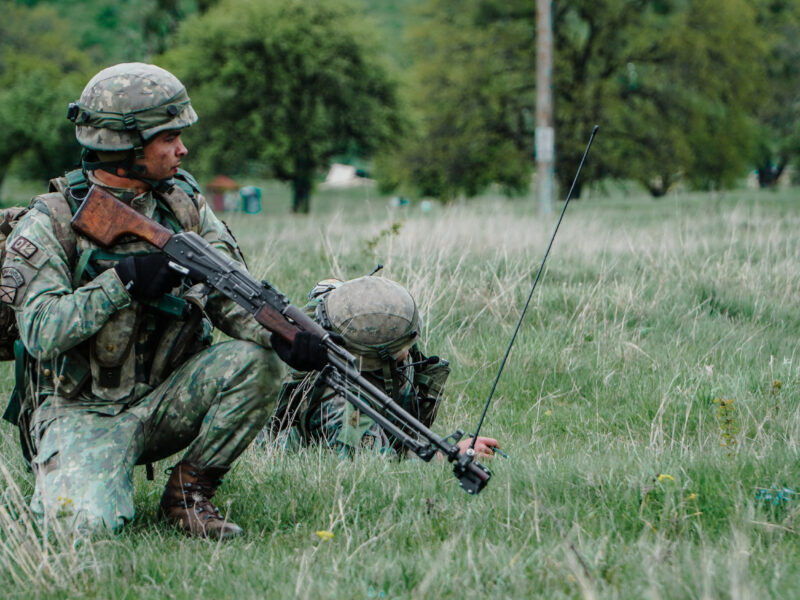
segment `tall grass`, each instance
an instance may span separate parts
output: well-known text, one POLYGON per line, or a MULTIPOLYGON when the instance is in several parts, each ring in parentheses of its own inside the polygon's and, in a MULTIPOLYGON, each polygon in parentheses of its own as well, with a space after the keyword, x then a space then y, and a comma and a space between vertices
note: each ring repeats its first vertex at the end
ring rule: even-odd
POLYGON ((80 588, 87 581, 100 576, 102 562, 98 555, 104 543, 94 543, 79 533, 66 528, 62 520, 47 518, 39 521, 32 513, 18 483, 5 465, 0 464, 0 480, 3 484, 3 491, 0 500, 0 568, 7 587, 35 595, 80 588))
MULTIPOLYGON (((796 305, 800 284, 800 211, 790 190, 779 193, 740 192, 726 195, 679 195, 661 200, 591 195, 571 205, 490 410, 484 433, 498 438, 510 458, 490 461, 495 476, 478 498, 463 494, 444 463, 390 462, 369 455, 344 463, 313 448, 294 455, 251 447, 237 464, 217 497, 249 535, 226 545, 187 539, 157 522, 154 512, 165 476, 151 483, 136 473, 137 519, 119 536, 94 538, 75 545, 53 543, 21 517, 32 483, 21 464, 10 428, 3 431, 5 512, 0 513, 0 585, 13 597, 72 595, 103 598, 174 597, 425 598, 482 595, 515 598, 700 598, 797 597, 799 499, 790 493, 767 499, 771 489, 800 489, 798 396, 800 319, 796 305), (29 545, 32 559, 14 551, 29 545)), ((255 274, 269 279, 300 305, 314 282, 327 276, 357 277, 383 263, 383 274, 404 283, 418 300, 425 324, 422 341, 427 351, 451 359, 453 371, 436 430, 445 433, 475 424, 549 238, 555 218, 538 219, 531 203, 490 197, 424 212, 417 205, 395 210, 369 189, 346 195, 322 194, 310 219, 280 214, 266 197, 264 215, 228 217, 255 274)))

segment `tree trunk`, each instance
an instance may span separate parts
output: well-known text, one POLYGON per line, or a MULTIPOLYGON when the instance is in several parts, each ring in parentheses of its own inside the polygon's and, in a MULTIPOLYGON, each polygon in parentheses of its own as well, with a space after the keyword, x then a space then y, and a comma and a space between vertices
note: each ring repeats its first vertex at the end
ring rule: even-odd
POLYGON ((777 182, 785 167, 785 163, 782 162, 780 165, 776 165, 768 163, 757 168, 759 187, 765 188, 774 186, 777 182))
POLYGON ((653 198, 658 198, 665 196, 672 186, 674 182, 672 176, 669 174, 663 174, 653 178, 652 180, 643 182, 653 198))
POLYGON ((299 158, 295 159, 295 171, 292 178, 293 196, 292 213, 308 214, 310 211, 310 196, 312 188, 313 178, 313 171, 310 167, 309 161, 299 158))
POLYGON ((295 213, 308 214, 310 211, 310 197, 311 187, 309 178, 301 177, 297 177, 292 181, 293 191, 293 197, 292 212, 295 213))

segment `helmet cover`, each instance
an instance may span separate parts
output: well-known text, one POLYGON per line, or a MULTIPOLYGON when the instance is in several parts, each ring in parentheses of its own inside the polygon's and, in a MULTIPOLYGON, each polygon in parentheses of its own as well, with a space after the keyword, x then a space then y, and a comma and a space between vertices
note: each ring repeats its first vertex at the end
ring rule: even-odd
POLYGON ((366 276, 345 282, 329 292, 324 298, 323 303, 326 317, 332 331, 342 336, 346 347, 358 356, 360 370, 370 371, 379 369, 387 361, 395 358, 414 344, 420 333, 420 320, 416 304, 410 293, 398 283, 381 277, 366 276))
POLYGON ((78 102, 70 104, 68 118, 76 124, 76 137, 81 145, 91 150, 110 151, 122 151, 138 147, 161 131, 188 127, 197 121, 198 117, 191 105, 186 89, 176 76, 158 66, 142 63, 122 63, 105 69, 96 74, 85 87, 78 102))

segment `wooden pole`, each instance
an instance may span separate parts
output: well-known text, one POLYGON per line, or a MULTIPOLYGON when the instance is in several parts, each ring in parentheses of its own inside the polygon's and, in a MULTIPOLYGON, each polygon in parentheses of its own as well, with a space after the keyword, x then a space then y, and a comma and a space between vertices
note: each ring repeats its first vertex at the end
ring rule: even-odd
POLYGON ((539 201, 540 212, 545 215, 553 213, 554 177, 554 142, 552 80, 553 59, 552 36, 552 0, 537 0, 537 55, 536 78, 536 109, 535 154, 537 166, 537 193, 539 201))

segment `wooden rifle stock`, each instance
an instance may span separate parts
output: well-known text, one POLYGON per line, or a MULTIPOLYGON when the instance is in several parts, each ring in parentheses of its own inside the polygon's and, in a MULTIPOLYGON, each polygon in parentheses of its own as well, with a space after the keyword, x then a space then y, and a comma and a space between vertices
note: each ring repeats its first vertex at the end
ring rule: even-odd
MULTIPOLYGON (((163 249, 172 236, 173 232, 133 209, 102 188, 93 185, 72 220, 72 226, 79 232, 104 247, 110 247, 123 236, 131 235, 147 241, 159 249, 163 249)), ((265 302, 254 314, 256 321, 270 331, 279 335, 289 342, 293 341, 298 329, 283 316, 280 311, 265 302)), ((182 262, 180 257, 172 257, 178 263, 182 262)), ((300 315, 305 316, 301 311, 300 315)))
POLYGON ((139 213, 102 188, 95 185, 91 188, 72 220, 72 226, 81 233, 104 247, 110 247, 120 238, 126 235, 133 235, 149 242, 161 250, 167 242, 173 233, 168 229, 139 213))
POLYGON ((323 339, 330 334, 300 309, 292 305, 288 305, 282 313, 269 304, 265 304, 254 314, 255 320, 270 331, 279 335, 288 342, 293 342, 296 334, 300 329, 314 333, 323 339))
POLYGON ((290 319, 299 326, 302 330, 314 333, 321 338, 325 338, 330 333, 299 308, 293 305, 288 305, 281 314, 290 319))

